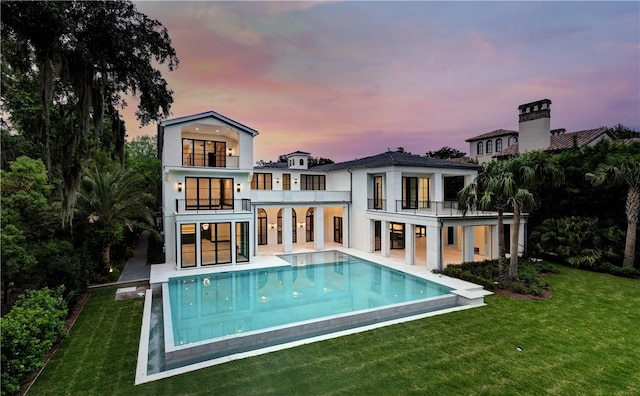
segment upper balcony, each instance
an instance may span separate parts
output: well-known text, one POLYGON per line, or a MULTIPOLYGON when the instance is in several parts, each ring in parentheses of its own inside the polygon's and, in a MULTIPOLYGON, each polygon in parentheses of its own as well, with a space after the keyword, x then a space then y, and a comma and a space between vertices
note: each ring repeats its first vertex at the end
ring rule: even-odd
POLYGON ((293 190, 251 190, 251 199, 253 203, 263 204, 306 203, 350 203, 350 191, 305 190, 299 191, 293 190))
POLYGON ((477 208, 470 208, 465 213, 459 208, 458 201, 413 201, 395 200, 395 206, 388 208, 387 201, 380 199, 368 199, 368 210, 387 211, 398 213, 431 216, 462 216, 463 214, 468 216, 495 215, 497 212, 488 211, 484 211, 477 208))
POLYGON ((229 154, 228 155, 212 153, 183 153, 182 160, 182 167, 197 167, 218 168, 235 169, 239 168, 240 157, 229 154))
POLYGON ((251 201, 248 199, 176 199, 176 213, 205 214, 219 214, 240 213, 251 212, 251 201))

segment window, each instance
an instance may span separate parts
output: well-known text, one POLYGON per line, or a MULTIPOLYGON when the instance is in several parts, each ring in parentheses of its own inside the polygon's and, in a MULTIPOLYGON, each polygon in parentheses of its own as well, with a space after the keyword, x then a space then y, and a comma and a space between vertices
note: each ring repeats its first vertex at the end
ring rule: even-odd
POLYGON ((463 189, 464 185, 464 176, 448 176, 444 178, 444 201, 458 201, 458 196, 459 192, 463 189))
POLYGON ((289 174, 283 174, 283 179, 282 177, 283 183, 282 187, 283 189, 284 190, 291 190, 291 175, 289 174))
POLYGON ((194 267, 196 266, 196 251, 195 228, 195 224, 180 224, 181 248, 181 267, 185 268, 194 267))
POLYGON ((508 138, 508 144, 509 146, 518 142, 518 138, 516 136, 512 136, 508 138))
POLYGON ((267 212, 262 208, 258 208, 258 245, 267 245, 268 224, 267 223, 267 212))
POLYGON ((203 223, 201 226, 200 240, 201 238, 201 266, 207 265, 232 263, 231 236, 231 223, 203 223))
POLYGON ((254 173, 251 186, 252 190, 272 190, 272 174, 268 173, 254 173))
POLYGON ((493 146, 492 148, 493 142, 490 140, 489 139, 486 143, 486 152, 487 154, 491 154, 493 151, 493 146))
POLYGON ((186 204, 185 206, 187 210, 202 209, 233 209, 234 205, 233 178, 198 178, 188 177, 185 179, 186 185, 186 204))
POLYGON ((325 179, 325 175, 306 175, 302 174, 301 177, 301 190, 326 190, 325 179))
POLYGON ((381 244, 382 232, 381 221, 374 221, 374 251, 380 251, 381 249, 381 244))
POLYGON ((503 139, 499 138, 497 139, 496 140, 496 151, 497 153, 502 151, 502 140, 503 139))
POLYGON ((405 240, 404 236, 405 232, 405 225, 401 223, 390 223, 390 240, 391 244, 390 249, 405 249, 405 240))
POLYGON ((410 209, 425 208, 429 207, 430 195, 430 179, 426 178, 410 177, 402 177, 402 209, 410 209))
POLYGON ((249 222, 236 222, 236 262, 249 262, 249 222))
POLYGON ((304 166, 304 160, 302 159, 299 160, 299 165, 302 166, 304 166))
POLYGON ((334 242, 339 243, 343 243, 343 221, 342 217, 334 216, 334 242))
POLYGON ((483 147, 483 142, 478 142, 477 145, 477 155, 482 155, 484 154, 483 147))
POLYGON ((226 168, 226 143, 227 142, 191 139, 182 139, 183 144, 182 153, 182 166, 218 167, 226 168))

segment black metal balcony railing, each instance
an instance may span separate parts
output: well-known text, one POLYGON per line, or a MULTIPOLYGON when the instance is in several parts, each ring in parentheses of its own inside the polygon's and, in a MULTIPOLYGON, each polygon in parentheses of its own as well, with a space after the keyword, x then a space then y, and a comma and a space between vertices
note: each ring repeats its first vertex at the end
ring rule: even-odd
POLYGON ((204 211, 211 212, 211 211, 218 212, 249 212, 251 209, 251 199, 230 199, 226 200, 216 199, 176 199, 176 212, 179 213, 204 211))
POLYGON ((226 168, 239 168, 239 156, 229 155, 212 155, 212 153, 202 154, 183 153, 183 166, 203 167, 226 168))
POLYGON ((369 210, 377 210, 386 211, 386 200, 382 199, 368 199, 368 203, 367 208, 369 210))
MULTIPOLYGON (((463 215, 463 210, 459 206, 458 201, 416 201, 396 200, 396 212, 432 215, 463 215)), ((474 207, 468 209, 465 213, 471 215, 484 214, 488 214, 492 212, 479 210, 474 207)))

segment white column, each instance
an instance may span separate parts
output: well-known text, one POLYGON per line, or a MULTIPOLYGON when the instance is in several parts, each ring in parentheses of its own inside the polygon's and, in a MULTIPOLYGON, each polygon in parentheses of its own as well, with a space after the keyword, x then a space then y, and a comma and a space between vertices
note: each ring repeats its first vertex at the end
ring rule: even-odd
POLYGON ((462 258, 463 262, 467 262, 474 261, 474 226, 463 226, 463 239, 462 254, 462 258))
POLYGON ((389 257, 390 255, 390 241, 389 226, 389 222, 385 220, 381 221, 381 253, 383 257, 389 257))
POLYGON ((324 238, 325 234, 324 225, 324 207, 316 207, 314 210, 314 247, 316 250, 320 250, 324 249, 324 238))
POLYGON ((415 224, 405 224, 405 260, 406 264, 411 265, 415 264, 415 224))
POLYGON ((284 253, 292 253, 292 228, 297 225, 292 224, 292 207, 284 207, 282 216, 283 228, 283 234, 282 236, 284 249, 284 253))
POLYGON ((427 226, 427 269, 429 270, 438 269, 441 261, 441 253, 442 255, 441 246, 441 229, 438 227, 427 226))
POLYGON ((437 173, 433 175, 434 188, 434 196, 430 199, 433 201, 440 202, 444 201, 444 191, 443 176, 441 173, 437 173))

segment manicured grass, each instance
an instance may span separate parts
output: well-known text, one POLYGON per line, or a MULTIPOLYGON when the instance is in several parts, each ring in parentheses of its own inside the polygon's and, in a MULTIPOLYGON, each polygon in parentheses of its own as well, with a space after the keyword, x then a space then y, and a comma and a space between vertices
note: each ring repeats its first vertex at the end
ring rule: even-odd
POLYGON ((553 297, 546 301, 526 301, 497 296, 487 298, 488 306, 434 317, 237 361, 139 386, 133 386, 142 309, 141 299, 114 301, 114 291, 93 294, 71 332, 29 393, 33 395, 287 395, 362 395, 366 394, 473 395, 586 395, 640 395, 640 371, 637 366, 640 353, 640 281, 560 267, 561 273, 547 278, 554 291, 553 297))

